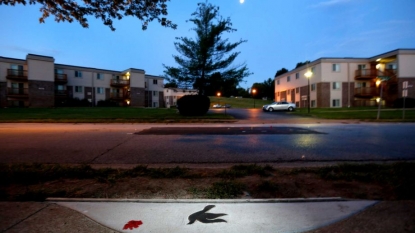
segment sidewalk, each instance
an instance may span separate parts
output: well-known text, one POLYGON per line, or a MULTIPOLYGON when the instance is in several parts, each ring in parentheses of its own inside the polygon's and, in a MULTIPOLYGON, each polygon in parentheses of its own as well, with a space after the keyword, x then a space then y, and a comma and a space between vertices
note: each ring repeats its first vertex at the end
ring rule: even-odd
MULTIPOLYGON (((305 232, 309 231, 322 232, 338 232, 332 229, 337 224, 343 224, 341 228, 352 230, 357 221, 346 222, 369 212, 371 221, 360 222, 357 229, 364 229, 365 225, 382 224, 379 220, 383 218, 385 213, 394 214, 390 210, 391 204, 385 203, 376 204, 376 201, 356 200, 345 200, 337 198, 327 199, 300 199, 244 200, 238 199, 230 200, 103 200, 85 199, 87 200, 53 199, 46 202, 6 202, 0 203, 1 212, 0 221, 1 232, 203 232, 305 232), (375 211, 380 208, 384 211, 375 211)), ((375 232, 372 227, 366 227, 367 231, 357 231, 360 232, 375 232)), ((404 214, 411 216, 414 212, 412 207, 412 212, 404 214)), ((396 227, 395 222, 388 221, 396 227)), ((413 208, 415 202, 411 202, 413 208)))

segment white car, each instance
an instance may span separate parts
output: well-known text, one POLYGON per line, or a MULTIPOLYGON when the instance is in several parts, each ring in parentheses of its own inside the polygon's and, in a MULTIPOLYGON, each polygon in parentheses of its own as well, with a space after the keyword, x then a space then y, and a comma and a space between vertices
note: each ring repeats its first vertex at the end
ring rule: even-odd
POLYGON ((220 108, 223 107, 219 104, 215 104, 214 103, 213 108, 220 108))
POLYGON ((276 102, 266 105, 263 106, 263 111, 267 111, 271 112, 279 110, 294 111, 296 107, 297 106, 293 103, 285 102, 276 102))

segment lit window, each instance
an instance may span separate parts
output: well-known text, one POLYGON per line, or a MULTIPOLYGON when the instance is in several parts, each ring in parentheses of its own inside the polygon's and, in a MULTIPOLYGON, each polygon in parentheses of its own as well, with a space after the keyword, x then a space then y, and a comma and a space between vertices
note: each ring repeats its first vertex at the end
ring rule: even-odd
POLYGON ((340 82, 333 82, 333 89, 335 90, 340 89, 340 82))
POLYGON ((83 91, 83 87, 81 86, 75 86, 75 93, 82 93, 83 91))
POLYGON ((332 106, 335 107, 340 107, 340 99, 333 99, 332 102, 332 106))
POLYGON ((340 64, 332 64, 332 71, 335 72, 340 72, 340 64))
POLYGON ((311 91, 315 91, 316 89, 316 84, 311 84, 311 91))
POLYGON ((78 78, 82 77, 82 72, 80 71, 75 71, 75 77, 79 77, 78 78))

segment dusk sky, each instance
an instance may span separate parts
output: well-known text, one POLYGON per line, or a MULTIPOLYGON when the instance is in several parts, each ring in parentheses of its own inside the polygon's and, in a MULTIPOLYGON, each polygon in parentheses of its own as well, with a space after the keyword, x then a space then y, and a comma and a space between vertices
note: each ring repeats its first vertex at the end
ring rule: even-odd
MULTIPOLYGON (((312 61, 322 57, 370 57, 400 48, 415 48, 415 0, 397 0, 393 1, 379 0, 247 0, 242 4, 237 0, 210 0, 209 2, 220 7, 220 14, 224 17, 230 17, 236 32, 223 35, 233 42, 242 39, 249 41, 236 48, 241 52, 235 64, 245 62, 253 74, 239 85, 245 88, 250 87, 255 82, 262 82, 269 78, 273 78, 277 70, 282 68, 293 69, 297 63, 308 60, 312 61)), ((55 57, 55 63, 122 71, 129 68, 144 69, 148 75, 163 75, 163 65, 176 66, 172 56, 178 54, 174 47, 175 37, 194 37, 193 24, 185 22, 197 8, 198 0, 171 0, 168 4, 168 19, 179 25, 176 30, 162 27, 156 22, 150 23, 146 31, 141 31, 141 21, 135 18, 129 17, 113 21, 116 31, 112 31, 99 20, 92 17, 88 18, 90 24, 89 28, 82 28, 78 22, 68 23, 58 23, 50 16, 43 25, 38 20, 41 15, 39 4, 28 6, 0 6, 0 56, 22 59, 29 53, 55 57)))

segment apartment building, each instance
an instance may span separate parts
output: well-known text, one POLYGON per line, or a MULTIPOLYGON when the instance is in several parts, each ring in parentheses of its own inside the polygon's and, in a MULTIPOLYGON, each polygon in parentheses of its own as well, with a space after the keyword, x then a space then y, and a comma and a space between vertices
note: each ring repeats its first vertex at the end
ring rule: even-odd
POLYGON ((196 95, 198 94, 198 90, 194 89, 173 88, 164 88, 164 92, 165 104, 167 108, 170 108, 172 106, 176 106, 178 98, 179 99, 185 95, 196 95))
POLYGON ((109 100, 117 103, 121 106, 148 107, 164 107, 163 86, 163 78, 158 76, 146 75, 144 70, 131 68, 123 71, 115 71, 95 68, 76 66, 61 64, 56 64, 53 57, 32 54, 28 54, 25 60, 12 58, 0 57, 0 107, 48 107, 64 105, 66 101, 77 98, 83 100, 87 100, 91 106, 96 106, 99 101, 104 100, 109 100))
POLYGON ((368 58, 321 58, 301 67, 297 68, 279 76, 275 77, 275 101, 286 101, 295 103, 297 107, 308 107, 309 102, 311 107, 340 107, 363 106, 375 106, 379 104, 391 106, 396 99, 406 96, 411 98, 415 98, 415 49, 398 49, 393 51, 388 52, 368 58), (311 72, 311 78, 306 78, 306 72, 311 72), (310 96, 310 101, 308 101, 308 93, 310 96))

